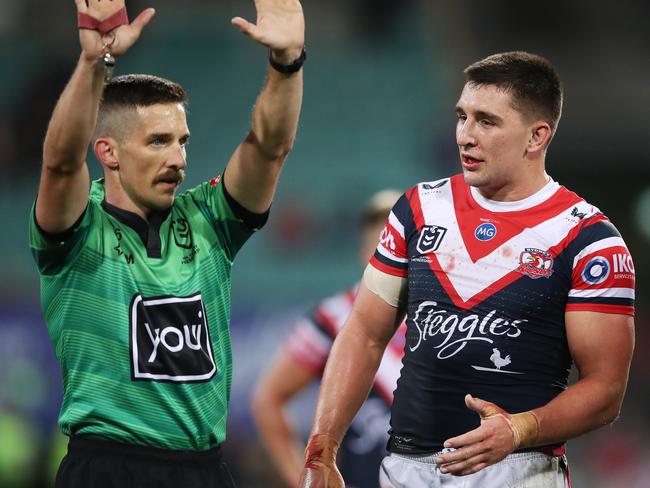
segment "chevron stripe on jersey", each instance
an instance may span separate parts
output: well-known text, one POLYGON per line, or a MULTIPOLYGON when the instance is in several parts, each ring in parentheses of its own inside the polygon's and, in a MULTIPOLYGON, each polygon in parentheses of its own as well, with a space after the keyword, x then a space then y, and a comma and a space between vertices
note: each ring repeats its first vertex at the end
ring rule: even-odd
MULTIPOLYGON (((417 236, 420 241, 434 230, 443 229, 444 235, 435 250, 418 253, 420 259, 425 259, 455 305, 463 309, 469 309, 490 295, 522 277, 521 259, 527 249, 539 249, 550 254, 551 261, 586 228, 607 219, 594 207, 553 181, 539 192, 515 207, 509 206, 497 212, 493 201, 491 209, 480 206, 470 188, 459 175, 450 179, 448 184, 442 185, 438 182, 420 184, 409 191, 396 205, 390 215, 371 263, 379 270, 397 276, 407 276, 408 262, 407 239, 417 236), (496 231, 494 238, 485 241, 476 237, 477 230, 484 224, 492 225, 496 231)), ((627 263, 619 277, 618 287, 627 288, 626 297, 633 299, 634 277, 633 264, 624 283, 620 279, 628 268, 627 263)), ((611 250, 610 261, 616 249, 620 260, 632 262, 624 243, 619 235, 618 247, 611 250)), ((604 289, 610 282, 597 284, 582 282, 576 278, 577 289, 604 289)), ((607 310, 616 313, 632 313, 627 302, 625 307, 619 309, 608 307, 607 310)), ((605 291, 594 292, 587 296, 583 293, 583 298, 604 296, 605 291)))
POLYGON ((601 211, 552 180, 533 196, 517 202, 493 202, 485 199, 460 176, 419 184, 407 191, 392 209, 371 264, 382 272, 408 279, 407 334, 403 369, 393 400, 390 449, 395 452, 432 452, 441 449, 444 440, 478 427, 477 417, 465 407, 463 397, 467 393, 492 401, 511 412, 521 412, 544 405, 566 388, 571 361, 565 330, 565 312, 582 310, 623 314, 634 314, 634 265, 621 236, 601 211))
MULTIPOLYGON (((357 285, 354 288, 344 291, 323 300, 314 308, 309 317, 299 319, 296 325, 287 345, 287 349, 293 358, 317 374, 322 374, 334 340, 342 328, 352 308, 357 290, 357 285)), ((373 389, 383 398, 387 405, 391 405, 394 391, 396 387, 404 351, 406 325, 402 324, 389 343, 387 347, 374 380, 373 389)))

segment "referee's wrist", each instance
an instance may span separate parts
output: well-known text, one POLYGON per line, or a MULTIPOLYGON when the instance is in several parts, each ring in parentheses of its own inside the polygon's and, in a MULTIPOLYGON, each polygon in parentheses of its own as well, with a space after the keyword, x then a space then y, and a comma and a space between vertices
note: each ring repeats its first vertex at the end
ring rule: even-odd
POLYGON ((272 68, 277 71, 284 74, 291 74, 300 70, 306 59, 306 52, 304 46, 299 49, 289 49, 280 51, 274 50, 270 50, 269 57, 269 62, 272 68))
POLYGON ((304 46, 303 46, 280 50, 271 49, 270 55, 272 60, 276 63, 286 65, 290 64, 301 56, 304 46))

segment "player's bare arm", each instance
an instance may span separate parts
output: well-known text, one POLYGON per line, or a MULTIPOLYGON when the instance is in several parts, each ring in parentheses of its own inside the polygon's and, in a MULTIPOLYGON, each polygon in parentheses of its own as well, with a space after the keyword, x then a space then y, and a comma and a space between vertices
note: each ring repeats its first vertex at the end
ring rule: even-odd
POLYGON ((382 299, 369 290, 362 280, 354 306, 342 330, 337 336, 327 362, 316 408, 311 438, 305 454, 306 460, 299 487, 319 487, 342 488, 344 483, 335 464, 336 451, 343 436, 367 396, 387 344, 404 317, 403 311, 389 305, 382 299))
POLYGON ((292 357, 287 351, 283 349, 274 360, 270 368, 264 375, 256 387, 253 394, 252 407, 253 416, 267 451, 272 457, 288 486, 295 487, 298 483, 303 464, 303 457, 304 445, 299 439, 285 411, 285 407, 289 401, 293 397, 316 379, 314 372, 303 365, 292 357))
MULTIPOLYGON (((258 98, 253 113, 251 131, 232 156, 225 171, 224 181, 230 194, 247 210, 258 213, 265 212, 270 206, 282 165, 294 143, 302 99, 302 69, 291 73, 282 73, 269 66, 267 81, 258 98)), ((231 23, 256 42, 270 49, 273 60, 280 65, 289 66, 301 58, 304 46, 304 16, 299 0, 255 0, 258 21, 254 24, 239 17, 233 18, 231 23)))
POLYGON ((453 452, 439 456, 437 462, 446 465, 441 468, 443 472, 458 475, 470 474, 499 461, 515 450, 520 448, 553 444, 575 437, 610 423, 618 417, 627 384, 630 364, 634 346, 634 322, 632 316, 582 311, 566 313, 567 338, 571 354, 579 373, 579 380, 546 405, 528 412, 511 415, 492 403, 470 397, 466 398, 467 407, 481 415, 481 424, 479 428, 446 441, 444 446, 458 449, 453 452))
MULTIPOLYGON (((42 229, 51 233, 58 233, 69 229, 77 220, 85 208, 90 185, 86 154, 96 122, 99 105, 104 83, 104 65, 101 58, 106 52, 116 57, 125 53, 138 39, 143 29, 156 13, 153 9, 146 9, 129 24, 122 25, 106 33, 86 28, 78 29, 82 52, 75 70, 71 78, 56 105, 46 134, 43 151, 43 162, 36 208, 36 220, 42 229)), ((97 0, 75 0, 77 11, 100 21, 106 19, 125 6, 123 0, 109 2, 97 0)))

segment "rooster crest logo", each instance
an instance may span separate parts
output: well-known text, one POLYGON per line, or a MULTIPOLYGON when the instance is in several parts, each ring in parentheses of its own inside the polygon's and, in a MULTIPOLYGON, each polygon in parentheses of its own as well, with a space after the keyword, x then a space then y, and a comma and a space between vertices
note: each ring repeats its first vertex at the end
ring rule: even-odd
POLYGON ((526 248, 520 255, 520 264, 515 271, 522 273, 534 279, 545 278, 549 278, 553 272, 553 264, 554 260, 552 255, 548 252, 544 250, 532 248, 526 248))
POLYGON ((493 348, 493 353, 489 358, 491 362, 495 365, 498 370, 501 370, 501 368, 510 364, 511 362, 510 355, 504 356, 506 357, 501 357, 501 354, 498 348, 493 348))
POLYGON ((490 368, 482 366, 475 365, 471 365, 472 368, 478 371, 482 371, 492 373, 501 373, 515 375, 519 375, 526 374, 523 372, 506 370, 502 368, 511 364, 511 359, 510 355, 502 356, 502 354, 498 348, 492 348, 493 352, 489 358, 493 365, 494 363, 495 368, 490 368))

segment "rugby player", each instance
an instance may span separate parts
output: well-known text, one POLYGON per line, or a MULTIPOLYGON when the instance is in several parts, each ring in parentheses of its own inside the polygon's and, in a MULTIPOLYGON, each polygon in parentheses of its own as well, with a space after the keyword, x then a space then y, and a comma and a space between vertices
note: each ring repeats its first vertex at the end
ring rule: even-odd
POLYGON ((570 485, 564 441, 613 422, 619 415, 627 383, 634 342, 634 264, 622 237, 602 212, 551 178, 545 170, 545 157, 560 118, 563 92, 557 72, 547 59, 521 51, 492 55, 466 68, 466 82, 456 106, 456 137, 463 174, 415 185, 403 195, 392 210, 376 252, 366 268, 352 312, 334 344, 324 374, 300 487, 343 487, 343 482, 334 461, 340 439, 364 399, 388 341, 407 311, 407 337, 403 367, 392 406, 389 452, 380 469, 381 487, 420 488, 436 486, 476 488, 515 486, 564 487, 570 485), (578 380, 569 386, 568 377, 572 361, 580 374, 578 380))

